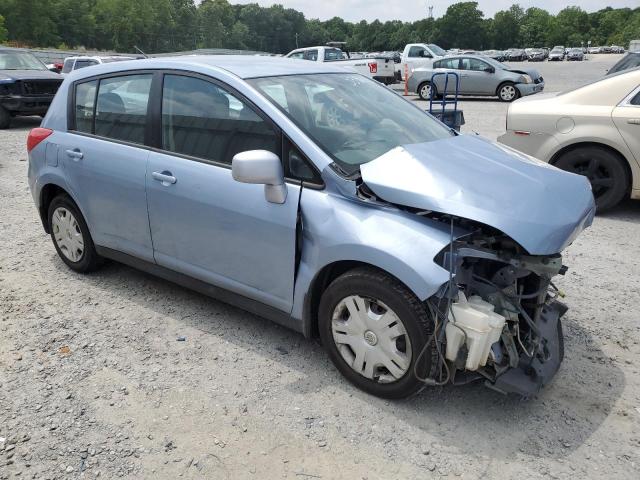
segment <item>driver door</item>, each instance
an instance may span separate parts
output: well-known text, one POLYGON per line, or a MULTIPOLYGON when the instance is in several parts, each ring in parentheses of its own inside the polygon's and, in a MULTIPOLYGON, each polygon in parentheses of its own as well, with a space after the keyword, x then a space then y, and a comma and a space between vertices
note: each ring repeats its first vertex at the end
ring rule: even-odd
POLYGON ((293 297, 296 231, 300 186, 291 182, 286 185, 288 192, 285 202, 280 205, 265 200, 264 185, 240 183, 231 178, 231 161, 234 155, 242 151, 262 149, 281 155, 281 133, 244 99, 222 84, 197 76, 178 74, 164 74, 161 104, 161 149, 150 153, 146 178, 149 220, 155 261, 160 265, 290 313, 293 297))
POLYGON ((460 62, 461 92, 465 94, 486 95, 494 95, 497 87, 495 84, 495 73, 491 73, 485 70, 490 68, 489 64, 481 60, 474 58, 462 58, 460 62))

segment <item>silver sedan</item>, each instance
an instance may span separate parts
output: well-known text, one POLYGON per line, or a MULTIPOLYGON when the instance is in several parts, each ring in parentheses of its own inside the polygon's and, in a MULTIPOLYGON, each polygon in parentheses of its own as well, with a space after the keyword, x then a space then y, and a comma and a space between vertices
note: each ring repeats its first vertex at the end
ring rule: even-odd
MULTIPOLYGON (((433 68, 422 68, 414 70, 409 77, 408 90, 415 92, 424 100, 428 100, 432 95, 436 98, 442 95, 445 89, 445 75, 438 75, 432 79, 434 74, 439 73, 454 72, 460 76, 459 94, 478 96, 497 96, 501 101, 510 102, 522 96, 526 96, 543 91, 544 87, 544 80, 536 70, 530 69, 513 69, 508 65, 499 62, 488 57, 476 55, 464 55, 448 57, 433 62, 433 68)), ((455 81, 451 77, 446 85, 446 93, 452 95, 455 91, 455 81)))

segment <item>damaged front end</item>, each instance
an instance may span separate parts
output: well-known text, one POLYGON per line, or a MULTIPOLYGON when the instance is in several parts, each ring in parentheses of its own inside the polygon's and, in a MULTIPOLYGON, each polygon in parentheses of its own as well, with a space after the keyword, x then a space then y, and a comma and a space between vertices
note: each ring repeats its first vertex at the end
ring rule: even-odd
POLYGON ((514 241, 498 232, 494 235, 476 229, 477 233, 454 242, 437 257, 436 261, 451 272, 451 280, 435 295, 426 302, 436 322, 435 339, 440 356, 439 376, 454 384, 460 384, 484 378, 487 386, 503 393, 514 393, 527 398, 536 393, 553 378, 564 357, 563 337, 560 319, 568 308, 556 299, 561 295, 552 282, 553 277, 566 271, 559 254, 536 256, 529 255, 514 241))

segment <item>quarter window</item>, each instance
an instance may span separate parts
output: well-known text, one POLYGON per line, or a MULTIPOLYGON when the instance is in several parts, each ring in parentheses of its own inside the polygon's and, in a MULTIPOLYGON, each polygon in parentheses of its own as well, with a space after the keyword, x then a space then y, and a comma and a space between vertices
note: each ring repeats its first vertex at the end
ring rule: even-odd
POLYGON ((631 99, 630 103, 631 105, 635 105, 640 106, 640 94, 639 92, 636 96, 631 99))
POLYGON ((95 134, 100 136, 135 143, 144 144, 147 109, 152 79, 152 74, 142 74, 108 78, 100 80, 96 105, 95 126, 95 134))
POLYGON ((175 75, 165 75, 163 87, 162 112, 162 143, 165 150, 213 161, 230 164, 234 155, 243 151, 261 149, 280 155, 279 135, 258 115, 246 103, 224 89, 208 81, 194 77, 175 75))
POLYGON ((97 80, 81 83, 76 86, 75 95, 75 127, 77 131, 88 133, 92 133, 93 126, 94 110, 97 87, 97 80))

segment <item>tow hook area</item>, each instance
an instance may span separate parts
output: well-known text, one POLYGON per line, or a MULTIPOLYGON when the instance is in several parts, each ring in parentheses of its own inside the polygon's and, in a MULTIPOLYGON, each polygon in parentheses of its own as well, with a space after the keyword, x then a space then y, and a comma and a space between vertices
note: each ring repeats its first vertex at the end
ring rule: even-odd
POLYGON ((562 330, 560 319, 567 311, 567 306, 556 300, 554 300, 544 306, 536 324, 540 333, 542 347, 537 355, 530 357, 522 353, 519 358, 518 367, 510 369, 498 377, 494 383, 486 380, 485 385, 502 393, 515 393, 527 398, 539 392, 541 388, 551 380, 559 368, 564 356, 564 346, 562 330))

